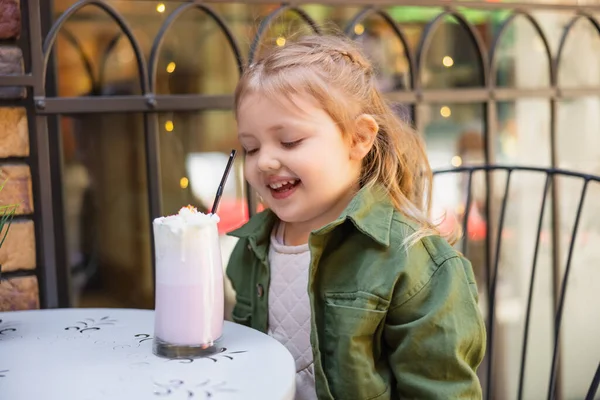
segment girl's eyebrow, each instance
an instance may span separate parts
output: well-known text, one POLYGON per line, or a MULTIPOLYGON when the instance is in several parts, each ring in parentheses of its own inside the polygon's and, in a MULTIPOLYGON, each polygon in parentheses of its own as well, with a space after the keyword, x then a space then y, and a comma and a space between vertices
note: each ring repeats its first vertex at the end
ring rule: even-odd
MULTIPOLYGON (((267 131, 272 132, 278 132, 284 130, 285 130, 285 126, 281 124, 277 124, 267 129, 267 131)), ((251 138, 255 138, 255 136, 250 133, 246 132, 240 132, 238 135, 239 138, 245 138, 243 137, 251 138)))
POLYGON ((282 125, 280 123, 269 128, 268 131, 275 132, 277 132, 285 129, 286 128, 282 125))

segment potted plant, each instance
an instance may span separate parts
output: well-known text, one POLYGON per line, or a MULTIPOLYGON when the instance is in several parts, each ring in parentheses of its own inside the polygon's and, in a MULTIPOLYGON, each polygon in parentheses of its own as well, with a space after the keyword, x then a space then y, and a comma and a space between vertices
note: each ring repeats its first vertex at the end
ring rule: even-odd
MULTIPOLYGON (((18 205, 13 204, 9 205, 0 205, 0 248, 1 248, 8 234, 12 220, 16 212, 18 205)), ((5 185, 7 181, 6 179, 0 186, 0 193, 5 185)), ((0 280, 2 273, 2 267, 0 264, 0 280)))

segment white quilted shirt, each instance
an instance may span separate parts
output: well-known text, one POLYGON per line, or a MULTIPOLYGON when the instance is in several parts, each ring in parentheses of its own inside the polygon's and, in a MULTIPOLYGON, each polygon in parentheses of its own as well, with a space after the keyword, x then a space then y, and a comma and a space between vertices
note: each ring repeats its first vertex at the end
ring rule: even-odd
POLYGON ((283 344, 294 357, 296 366, 296 400, 310 400, 317 399, 313 365, 313 357, 310 339, 310 329, 311 315, 309 299, 307 290, 310 259, 310 253, 308 244, 297 246, 287 246, 283 244, 284 223, 280 223, 277 231, 272 233, 269 254, 269 259, 271 274, 268 302, 269 308, 268 334, 283 344))

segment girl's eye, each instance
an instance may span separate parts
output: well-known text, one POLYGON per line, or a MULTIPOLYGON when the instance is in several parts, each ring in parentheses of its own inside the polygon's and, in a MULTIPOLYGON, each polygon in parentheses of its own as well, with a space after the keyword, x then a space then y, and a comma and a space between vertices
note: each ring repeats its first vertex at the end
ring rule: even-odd
POLYGON ((292 148, 298 145, 302 142, 302 139, 299 140, 291 142, 283 142, 281 143, 284 148, 292 148))
POLYGON ((249 149, 247 150, 246 151, 246 155, 250 155, 254 154, 259 150, 257 149, 249 149))

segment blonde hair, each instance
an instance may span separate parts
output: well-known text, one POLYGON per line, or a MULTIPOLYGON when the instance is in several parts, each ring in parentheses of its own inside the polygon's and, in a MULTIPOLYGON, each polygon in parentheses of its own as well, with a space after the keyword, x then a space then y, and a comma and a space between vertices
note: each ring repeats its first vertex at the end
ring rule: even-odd
POLYGON ((344 135, 354 132, 354 122, 359 115, 368 114, 374 118, 379 128, 373 147, 363 161, 360 179, 361 187, 379 184, 385 188, 395 208, 417 223, 419 228, 405 240, 405 245, 412 245, 424 237, 440 233, 429 217, 431 205, 432 173, 422 139, 412 128, 397 117, 376 88, 373 66, 351 40, 341 37, 329 36, 306 36, 271 51, 258 61, 248 66, 238 83, 235 94, 235 107, 236 113, 242 99, 248 94, 257 92, 274 98, 281 95, 290 98, 294 95, 307 94, 315 98, 320 105, 339 126, 344 135))

